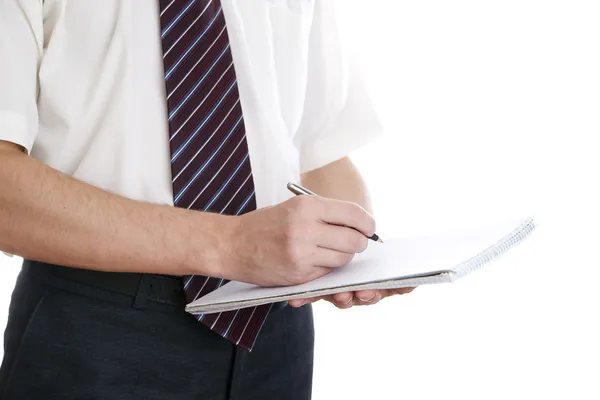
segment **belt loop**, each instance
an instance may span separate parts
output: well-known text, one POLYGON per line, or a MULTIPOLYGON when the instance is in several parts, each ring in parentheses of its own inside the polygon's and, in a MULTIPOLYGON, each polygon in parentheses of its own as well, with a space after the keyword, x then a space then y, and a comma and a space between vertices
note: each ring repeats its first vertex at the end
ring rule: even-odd
POLYGON ((134 299, 132 307, 136 309, 140 309, 141 310, 147 308, 148 296, 149 291, 151 283, 148 275, 142 273, 139 283, 134 299))

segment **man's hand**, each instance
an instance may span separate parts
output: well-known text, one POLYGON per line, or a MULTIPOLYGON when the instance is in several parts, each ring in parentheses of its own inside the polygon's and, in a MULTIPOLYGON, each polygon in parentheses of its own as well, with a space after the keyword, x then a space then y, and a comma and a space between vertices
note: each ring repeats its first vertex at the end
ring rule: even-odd
POLYGON ((371 215, 357 204, 314 196, 298 196, 276 206, 252 212, 239 217, 232 217, 229 225, 225 226, 225 233, 221 247, 220 268, 225 278, 252 283, 262 286, 286 286, 299 284, 311 281, 329 273, 334 269, 348 264, 356 254, 366 250, 368 243, 367 237, 375 233, 375 222, 371 215))
POLYGON ((372 305, 377 303, 384 298, 396 295, 408 294, 416 288, 402 288, 398 289, 366 290, 362 291, 338 293, 336 294, 306 299, 289 300, 288 304, 294 307, 300 307, 306 304, 313 303, 320 300, 325 300, 330 302, 340 309, 347 309, 357 305, 372 305))

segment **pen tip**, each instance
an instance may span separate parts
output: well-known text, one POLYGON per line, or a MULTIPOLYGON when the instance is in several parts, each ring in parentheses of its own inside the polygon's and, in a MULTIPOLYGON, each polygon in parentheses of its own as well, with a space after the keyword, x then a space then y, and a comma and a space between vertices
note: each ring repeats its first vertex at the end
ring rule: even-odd
POLYGON ((377 242, 382 243, 384 243, 382 239, 380 237, 377 241, 377 242))

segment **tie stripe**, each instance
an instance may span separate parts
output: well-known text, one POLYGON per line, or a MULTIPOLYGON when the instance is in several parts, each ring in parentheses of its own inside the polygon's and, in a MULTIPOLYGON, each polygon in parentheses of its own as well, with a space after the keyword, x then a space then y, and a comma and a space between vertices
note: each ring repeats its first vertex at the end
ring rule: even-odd
MULTIPOLYGON (((229 121, 234 122, 237 120, 227 120, 224 115, 228 115, 231 113, 222 114, 235 106, 239 101, 232 92, 235 88, 234 82, 229 82, 227 87, 222 89, 222 91, 213 93, 221 96, 211 110, 206 110, 207 114, 202 120, 202 111, 195 113, 193 118, 200 119, 196 125, 191 124, 188 126, 184 126, 181 130, 186 134, 179 137, 172 137, 171 146, 173 149, 173 154, 171 160, 173 164, 190 145, 197 137, 212 122, 221 120, 220 124, 216 126, 216 129, 222 128, 219 126, 229 121)), ((174 132, 178 132, 175 128, 177 124, 173 122, 174 132)), ((206 141, 208 138, 202 137, 199 141, 206 141)), ((234 117, 239 114, 239 110, 235 113, 234 117)), ((212 138, 212 134, 209 138, 212 138)))
POLYGON ((190 0, 185 6, 175 17, 174 19, 164 26, 161 32, 161 37, 164 38, 173 27, 188 13, 190 9, 196 2, 196 0, 190 0))
POLYGON ((175 1, 176 0, 172 0, 163 8, 165 9, 161 9, 160 16, 161 18, 164 15, 173 4, 175 1))
MULTIPOLYGON (((220 142, 217 147, 210 152, 210 156, 204 161, 200 157, 198 160, 203 162, 197 169, 196 173, 190 178, 185 186, 179 190, 175 198, 175 202, 179 204, 186 204, 187 202, 181 200, 186 193, 190 194, 189 190, 188 189, 198 182, 202 182, 202 179, 199 179, 206 170, 214 164, 218 165, 222 158, 228 154, 222 148, 229 150, 232 145, 233 140, 231 139, 236 137, 236 133, 241 131, 241 118, 239 118, 231 129, 220 142), (216 162, 212 162, 216 159, 216 162)), ((191 208, 191 203, 185 207, 191 208)), ((191 194, 193 194, 193 190, 191 194)))
MULTIPOLYGON (((178 93, 178 89, 184 84, 192 73, 195 72, 200 62, 205 59, 207 52, 212 50, 214 46, 218 44, 218 42, 221 38, 225 32, 225 27, 218 33, 217 37, 204 54, 198 58, 196 62, 185 75, 183 75, 176 85, 174 85, 172 90, 167 94, 167 99, 170 99, 173 95, 178 93)), ((170 84, 173 85, 173 83, 170 84)))
POLYGON ((204 14, 208 9, 210 4, 207 4, 205 8, 204 9, 188 27, 169 48, 164 51, 163 58, 166 58, 173 49, 182 39, 186 39, 187 37, 186 38, 187 33, 191 30, 194 25, 204 14))
MULTIPOLYGON (((229 45, 225 45, 224 47, 218 47, 212 48, 208 51, 216 51, 220 49, 216 60, 211 64, 207 70, 203 71, 203 74, 193 87, 186 93, 182 97, 169 114, 169 121, 171 121, 182 111, 186 111, 184 108, 195 93, 202 88, 202 85, 210 78, 213 71, 218 70, 218 67, 229 51, 229 45)), ((183 84, 186 77, 184 76, 179 84, 183 84)), ((174 94, 175 88, 169 93, 174 94)))
MULTIPOLYGON (((256 209, 256 201, 242 110, 224 14, 219 0, 160 0, 160 18, 167 99, 174 205, 178 207, 230 215, 239 215, 256 209)), ((236 345, 251 350, 271 307, 266 305, 223 313, 195 316, 197 320, 236 345)), ((190 302, 229 282, 223 279, 199 276, 189 276, 182 279, 186 300, 190 302)))
MULTIPOLYGON (((213 38, 212 39, 212 43, 205 49, 205 53, 197 57, 193 57, 196 50, 203 50, 202 41, 211 40, 211 34, 215 34, 213 30, 211 33, 211 28, 218 26, 217 22, 219 17, 223 17, 221 8, 219 9, 209 22, 205 29, 198 33, 192 42, 188 43, 182 54, 181 54, 167 71, 166 78, 168 81, 180 67, 187 70, 192 69, 187 65, 196 59, 201 60, 206 56, 206 52, 210 51, 215 47, 216 41, 222 38, 220 34, 213 38)), ((178 38, 176 41, 168 51, 173 50, 179 40, 178 38)), ((165 53, 164 58, 169 56, 165 53)), ((167 59, 164 61, 169 62, 169 60, 167 59)))

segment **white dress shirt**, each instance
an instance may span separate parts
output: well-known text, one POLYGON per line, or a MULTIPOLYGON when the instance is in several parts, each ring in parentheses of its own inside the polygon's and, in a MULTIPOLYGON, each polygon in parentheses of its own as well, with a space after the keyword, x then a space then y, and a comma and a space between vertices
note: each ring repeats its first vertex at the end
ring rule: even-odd
MULTIPOLYGON (((129 198, 163 204, 173 204, 165 89, 159 19, 158 0, 5 0, 0 2, 0 139, 20 144, 34 157, 55 169, 96 186, 129 198)), ((333 0, 221 0, 229 32, 243 110, 258 207, 273 205, 290 198, 285 185, 290 181, 297 181, 300 173, 320 167, 345 156, 381 132, 381 127, 357 68, 349 60, 335 14, 333 0)))

